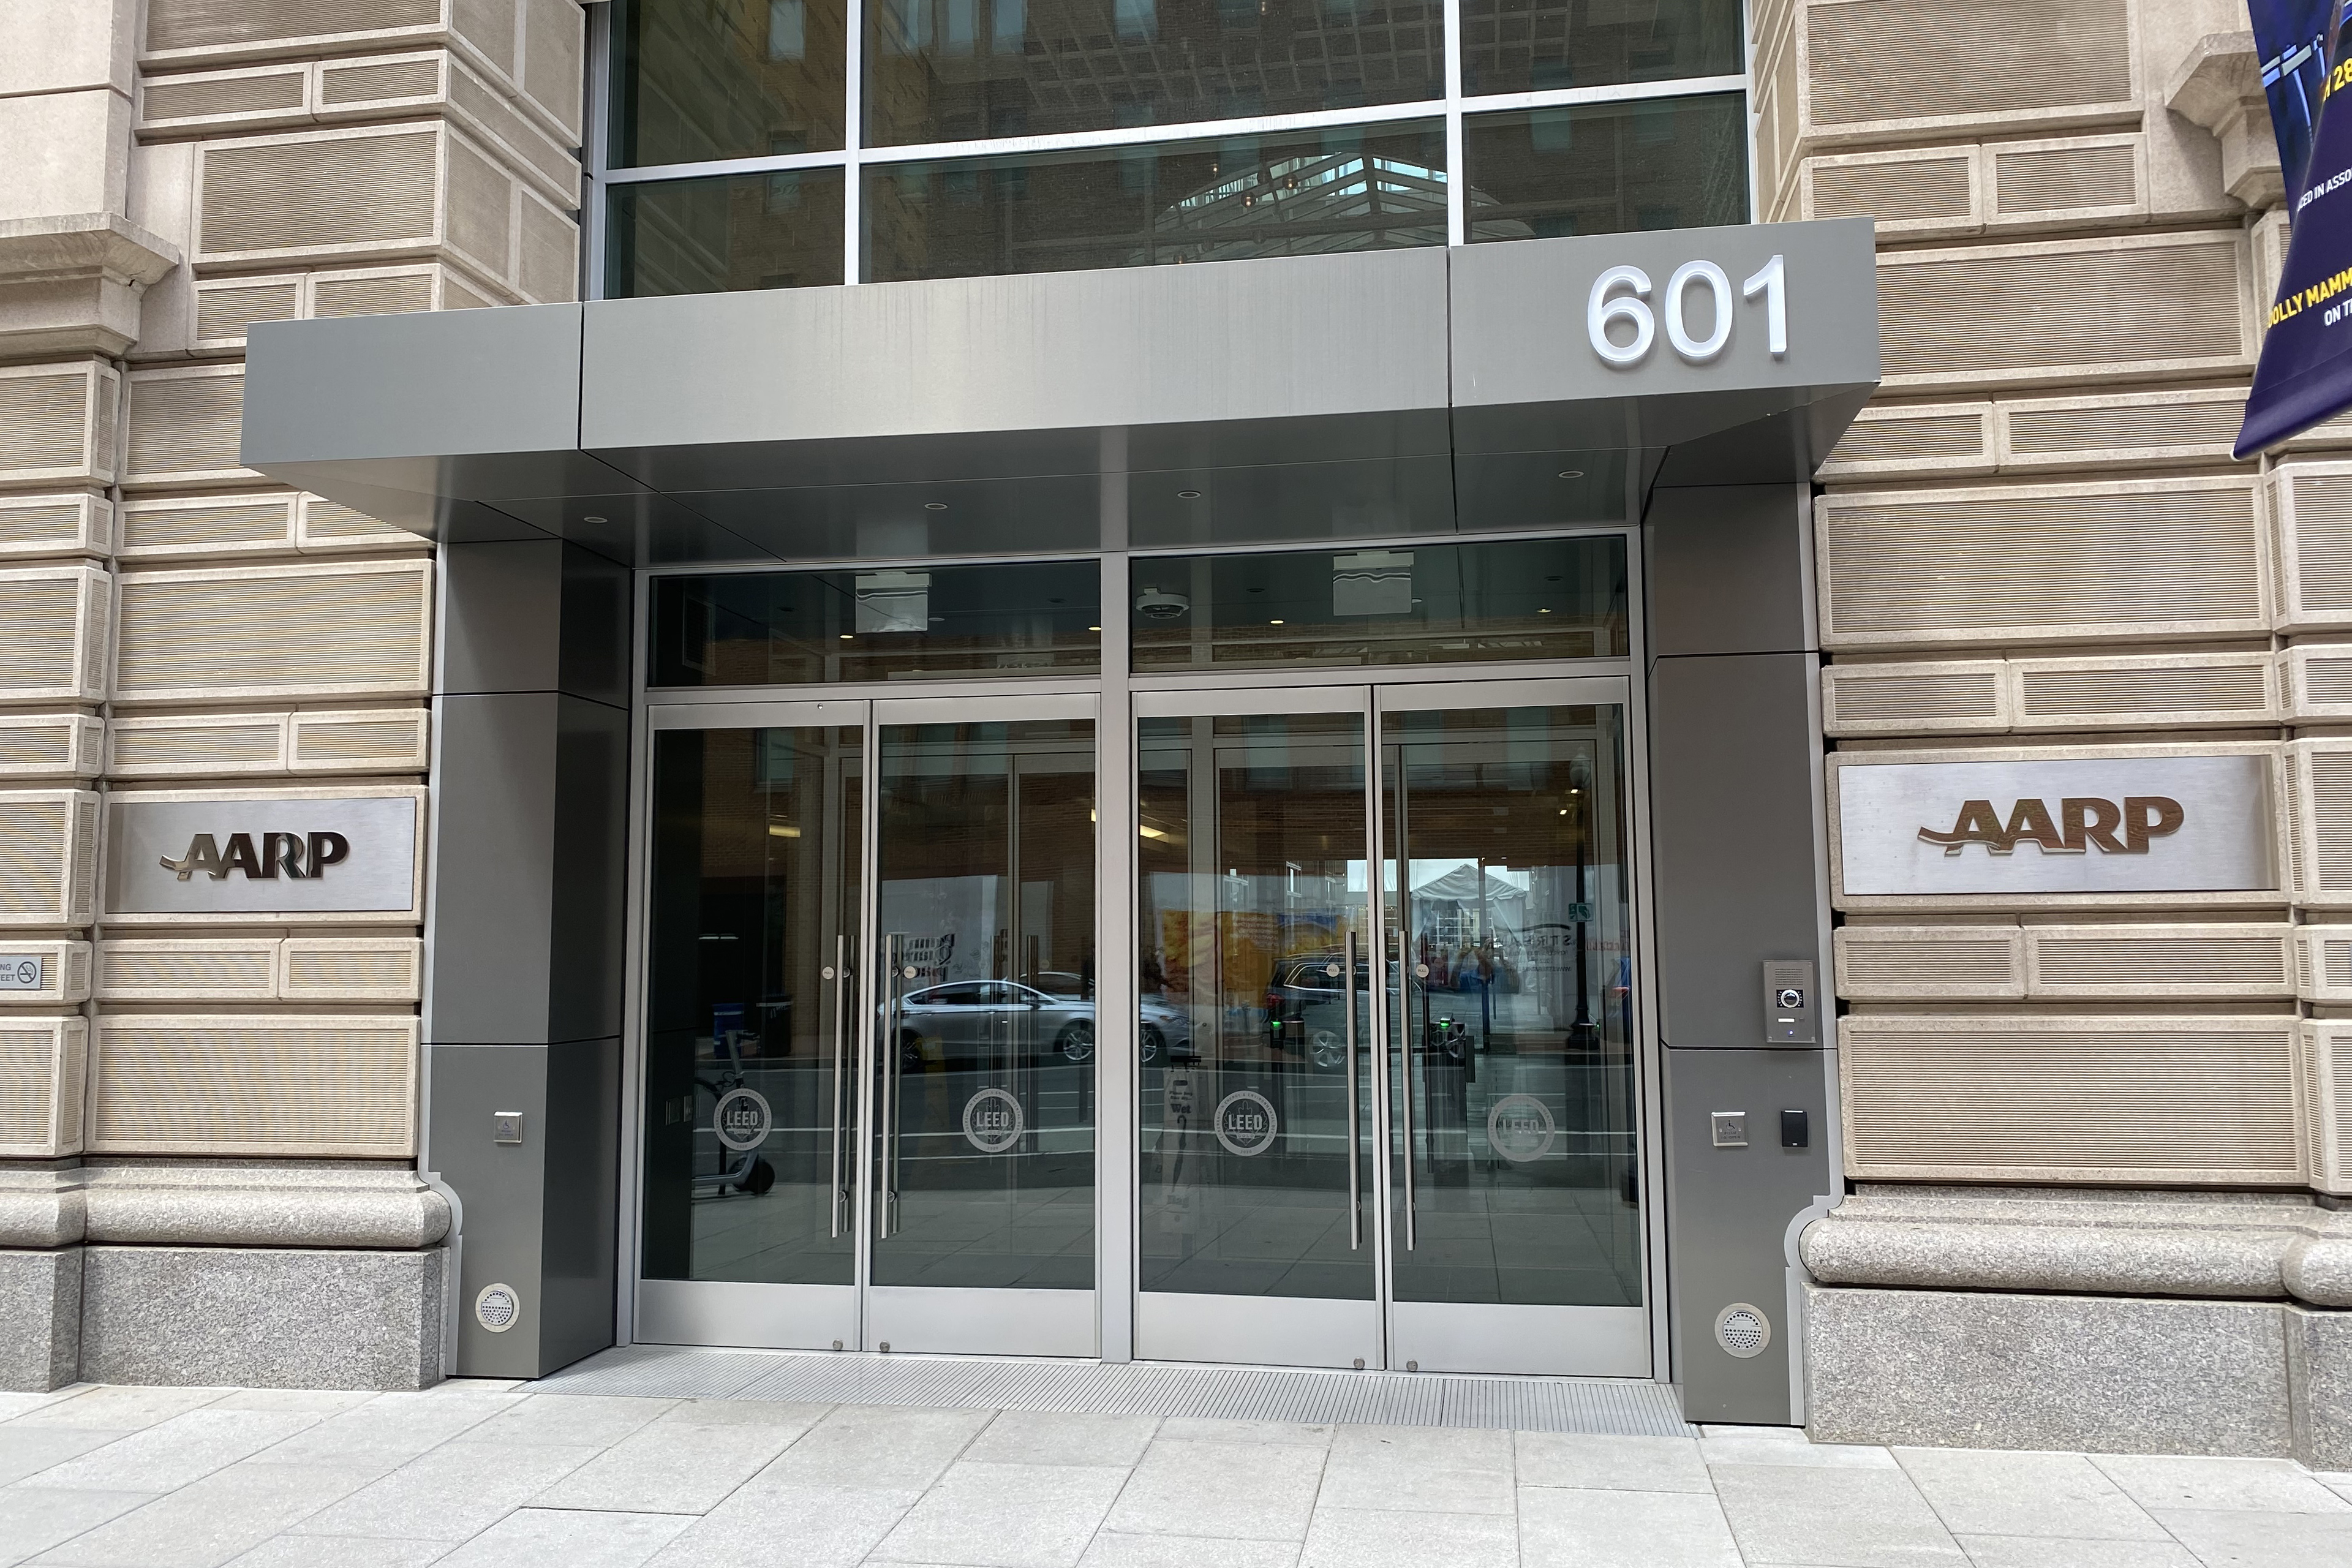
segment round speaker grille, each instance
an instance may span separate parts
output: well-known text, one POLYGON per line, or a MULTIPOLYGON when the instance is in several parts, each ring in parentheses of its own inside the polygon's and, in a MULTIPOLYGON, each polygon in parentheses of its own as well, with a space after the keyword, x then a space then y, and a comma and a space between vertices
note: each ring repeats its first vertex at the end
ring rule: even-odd
POLYGON ((1748 1359, 1761 1353, 1770 1344, 1772 1332, 1769 1321, 1759 1309, 1745 1302, 1729 1304, 1718 1313, 1715 1324, 1716 1337, 1722 1349, 1735 1358, 1748 1359))
POLYGON ((495 1333, 504 1332, 512 1326, 519 1315, 520 1307, 519 1297, 509 1285, 495 1283, 485 1287, 478 1292, 475 1305, 476 1315, 482 1327, 495 1333))

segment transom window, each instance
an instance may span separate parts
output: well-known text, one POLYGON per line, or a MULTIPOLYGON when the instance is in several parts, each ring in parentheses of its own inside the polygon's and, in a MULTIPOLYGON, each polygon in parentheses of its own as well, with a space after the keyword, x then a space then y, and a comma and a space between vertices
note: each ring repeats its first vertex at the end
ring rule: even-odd
POLYGON ((596 184, 600 293, 624 297, 1189 262, 1739 223, 1748 218, 1748 77, 1739 0, 614 0, 606 39, 606 135, 588 152, 596 184))

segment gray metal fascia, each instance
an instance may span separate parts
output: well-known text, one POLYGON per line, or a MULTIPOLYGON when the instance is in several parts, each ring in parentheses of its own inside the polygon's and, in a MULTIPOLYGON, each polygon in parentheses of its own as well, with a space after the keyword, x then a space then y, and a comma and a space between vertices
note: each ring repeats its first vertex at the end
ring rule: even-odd
MULTIPOLYGON (((1466 247, 1454 253, 1448 279, 1455 450, 1469 453, 1639 446, 1653 451, 1815 405, 1852 399, 1881 379, 1874 226, 1868 218, 1640 232, 1466 247), (1713 262, 1724 271, 1732 295, 1733 330, 1718 352, 1701 362, 1686 358, 1669 343, 1664 320, 1671 279, 1692 261, 1713 262), (1656 322, 1648 352, 1632 365, 1612 365, 1591 344, 1588 314, 1595 284, 1611 268, 1637 268, 1650 285, 1643 302, 1656 322), (1772 353, 1765 298, 1742 299, 1742 286, 1779 256, 1786 291, 1787 348, 1772 353)), ((1704 286, 1685 289, 1684 322, 1698 332, 1710 331, 1715 318, 1704 286)))
MULTIPOLYGON (((817 453, 856 443, 967 442, 987 473, 1094 470, 1097 441, 1054 437, 1104 428, 1305 435, 1311 447, 1288 461, 1442 452, 1447 390, 1446 257, 1433 249, 597 302, 586 308, 582 443, 665 489, 725 482, 717 450, 804 444, 817 453)), ((793 473, 761 471, 761 482, 826 482, 821 462, 793 473)), ((1130 452, 1130 467, 1166 461, 1130 452)))

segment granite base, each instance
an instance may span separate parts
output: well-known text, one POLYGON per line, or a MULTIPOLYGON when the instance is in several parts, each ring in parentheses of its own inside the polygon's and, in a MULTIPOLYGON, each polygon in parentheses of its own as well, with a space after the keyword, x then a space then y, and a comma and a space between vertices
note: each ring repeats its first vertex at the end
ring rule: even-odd
POLYGON ((1816 1441, 2023 1449, 2284 1457, 2295 1451, 2288 1355, 2288 1309, 2283 1303, 1812 1287, 1807 1289, 1808 1426, 1816 1441))
POLYGON ((448 1253, 443 1248, 398 1251, 92 1246, 83 1248, 79 1376, 100 1383, 396 1390, 426 1387, 441 1379, 448 1253))
POLYGON ((0 1391, 45 1392, 77 1380, 83 1281, 83 1249, 77 1246, 49 1249, 0 1251, 0 1391))

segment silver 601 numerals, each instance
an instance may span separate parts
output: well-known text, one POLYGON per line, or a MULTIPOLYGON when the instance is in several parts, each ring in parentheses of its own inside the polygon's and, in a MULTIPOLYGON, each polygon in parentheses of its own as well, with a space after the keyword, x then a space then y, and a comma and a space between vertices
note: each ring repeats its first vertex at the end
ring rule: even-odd
MULTIPOLYGON (((1656 313, 1647 302, 1654 293, 1651 277, 1640 268, 1623 264, 1605 269, 1593 282, 1588 300, 1588 334, 1594 352, 1612 367, 1629 368, 1641 363, 1653 348, 1661 314, 1668 341, 1678 356, 1694 364, 1708 363, 1721 354, 1730 341, 1735 321, 1731 285, 1724 268, 1712 261, 1696 258, 1677 268, 1667 282, 1656 313), (1689 328, 1693 310, 1704 309, 1705 336, 1694 336, 1689 328), (1621 343, 1611 337, 1611 325, 1622 321, 1630 326, 1632 340, 1621 343), (1690 298, 1697 290, 1709 297, 1702 309, 1690 298)), ((1764 299, 1769 353, 1778 360, 1789 352, 1784 258, 1776 254, 1740 287, 1742 300, 1764 299)))

